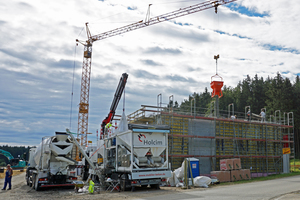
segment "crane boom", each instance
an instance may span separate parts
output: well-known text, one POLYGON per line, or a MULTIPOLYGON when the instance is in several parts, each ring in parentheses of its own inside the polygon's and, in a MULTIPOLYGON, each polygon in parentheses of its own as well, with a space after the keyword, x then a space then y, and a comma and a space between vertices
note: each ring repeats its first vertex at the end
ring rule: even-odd
POLYGON ((102 122, 101 127, 101 134, 103 135, 104 133, 104 129, 106 124, 113 120, 115 113, 117 107, 120 100, 126 84, 127 82, 128 75, 127 73, 123 73, 118 85, 116 91, 114 95, 114 98, 111 105, 109 114, 108 115, 102 122))
MULTIPOLYGON (((217 12, 217 6, 231 3, 237 0, 210 0, 202 3, 197 4, 171 12, 165 14, 150 18, 146 21, 141 20, 141 21, 109 31, 96 35, 92 36, 90 32, 88 27, 88 23, 86 23, 87 40, 83 43, 78 40, 76 40, 84 45, 84 57, 83 61, 82 70, 81 88, 79 108, 78 121, 78 126, 77 139, 81 134, 81 146, 86 146, 87 144, 88 121, 89 101, 90 78, 91 70, 92 46, 93 42, 104 39, 138 29, 166 21, 176 18, 194 13, 208 9, 215 8, 215 12, 217 12)), ((78 152, 75 158, 78 159, 78 152)))

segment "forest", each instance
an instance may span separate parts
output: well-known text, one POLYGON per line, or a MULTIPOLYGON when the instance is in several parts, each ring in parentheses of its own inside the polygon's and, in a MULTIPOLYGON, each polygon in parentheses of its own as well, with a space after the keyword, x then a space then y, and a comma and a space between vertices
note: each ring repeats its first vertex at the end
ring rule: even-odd
MULTIPOLYGON (((219 100, 219 106, 221 117, 223 112, 223 117, 227 115, 229 104, 234 104, 234 114, 239 118, 245 118, 245 108, 250 105, 251 108, 251 112, 259 115, 262 108, 266 111, 266 120, 274 122, 279 120, 283 123, 287 124, 287 118, 291 119, 294 118, 295 148, 296 157, 299 157, 299 139, 298 135, 300 128, 300 108, 297 107, 300 105, 300 78, 298 75, 292 82, 289 78, 285 78, 279 73, 274 77, 268 77, 265 81, 263 77, 258 77, 256 74, 252 79, 248 74, 245 79, 239 82, 236 87, 227 87, 225 84, 222 89, 224 95, 219 100), (274 113, 279 110, 281 112, 274 113)), ((184 100, 180 105, 176 102, 174 107, 187 112, 191 111, 191 103, 195 104, 196 113, 208 112, 214 100, 211 96, 211 91, 210 93, 206 87, 204 92, 196 93, 188 97, 190 98, 184 100), (191 102, 195 98, 195 102, 191 102)))

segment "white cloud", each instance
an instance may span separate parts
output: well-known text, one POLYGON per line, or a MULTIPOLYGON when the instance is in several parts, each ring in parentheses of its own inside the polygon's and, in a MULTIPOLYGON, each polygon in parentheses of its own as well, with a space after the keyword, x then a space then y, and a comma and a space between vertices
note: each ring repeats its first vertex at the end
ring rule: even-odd
MULTIPOLYGON (((227 7, 219 7, 218 15, 211 9, 147 27, 93 43, 93 49, 90 98, 89 131, 95 133, 101 122, 108 113, 115 90, 122 73, 127 72, 129 76, 126 88, 126 114, 140 109, 140 105, 155 105, 159 93, 163 93, 163 102, 167 102, 170 95, 174 95, 174 99, 180 102, 194 92, 203 92, 205 87, 210 88, 211 76, 217 72, 213 55, 220 54, 218 62, 218 73, 223 77, 225 85, 233 87, 248 74, 252 76, 274 77, 278 71, 293 81, 300 68, 299 61, 300 43, 297 29, 300 25, 299 6, 295 0, 283 3, 279 0, 269 1, 239 0, 227 7), (264 14, 263 17, 249 16, 229 8, 242 6, 250 12, 264 14)), ((131 0, 125 1, 119 0, 61 1, 13 0, 0 3, 1 25, 0 39, 1 43, 0 52, 0 119, 1 123, 0 130, 1 144, 37 145, 45 135, 53 136, 55 131, 63 131, 70 126, 71 95, 73 91, 71 129, 75 133, 77 129, 77 117, 80 89, 83 47, 80 43, 75 49, 76 39, 86 41, 85 23, 89 21, 89 27, 93 35, 145 19, 149 3, 152 3, 150 15, 152 17, 173 11, 197 3, 196 1, 173 1, 168 0, 144 1, 131 0), (75 66, 74 83, 72 92, 73 70, 75 66), (12 141, 11 134, 16 134, 16 141, 12 141)), ((121 99, 117 113, 120 114, 123 106, 121 99)))

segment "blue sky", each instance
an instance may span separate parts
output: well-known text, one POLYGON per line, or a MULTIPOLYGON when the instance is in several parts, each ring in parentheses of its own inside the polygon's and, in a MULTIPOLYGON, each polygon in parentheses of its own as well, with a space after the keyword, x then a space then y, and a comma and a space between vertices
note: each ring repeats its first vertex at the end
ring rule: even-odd
MULTIPOLYGON (((127 115, 139 109, 141 105, 156 105, 158 94, 162 93, 164 103, 168 102, 169 96, 174 95, 174 99, 180 103, 194 92, 203 92, 206 86, 209 90, 210 77, 216 73, 214 55, 220 54, 218 65, 218 74, 223 77, 225 85, 234 87, 237 83, 248 75, 252 77, 256 74, 263 77, 274 77, 278 71, 293 81, 300 70, 300 39, 299 35, 300 19, 299 13, 300 5, 294 0, 283 3, 279 0, 267 1, 238 0, 233 3, 219 7, 217 15, 210 9, 106 39, 93 43, 93 52, 90 97, 89 132, 93 133, 88 139, 96 142, 96 132, 102 120, 107 116, 119 79, 124 72, 129 74, 126 90, 125 111, 127 115)), ((102 0, 47 1, 27 0, 0 1, 0 39, 1 43, 0 52, 0 145, 38 145, 43 136, 52 136, 55 131, 63 131, 67 128, 77 132, 77 122, 83 52, 82 44, 76 45, 75 39, 86 40, 85 23, 88 21, 92 36, 145 19, 149 3, 152 4, 150 13, 151 17, 177 10, 204 1, 164 0, 143 1, 133 0, 102 0)), ((121 114, 123 103, 122 98, 116 114, 121 114)))

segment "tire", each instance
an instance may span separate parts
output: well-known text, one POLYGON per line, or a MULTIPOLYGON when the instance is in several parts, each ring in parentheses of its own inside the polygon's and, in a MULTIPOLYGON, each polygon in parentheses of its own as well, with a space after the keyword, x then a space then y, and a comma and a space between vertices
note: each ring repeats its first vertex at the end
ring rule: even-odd
POLYGON ((132 189, 132 187, 129 187, 129 183, 128 176, 127 174, 124 174, 120 176, 120 190, 123 191, 128 191, 132 189))
POLYGON ((29 173, 30 174, 29 170, 27 170, 26 173, 25 177, 27 185, 29 186, 30 184, 29 177, 30 177, 29 173))
POLYGON ((32 187, 33 183, 33 174, 31 170, 33 169, 31 168, 27 168, 26 173, 26 182, 29 187, 32 187))
POLYGON ((135 191, 135 187, 133 186, 132 185, 131 192, 134 192, 135 191))
POLYGON ((126 189, 125 185, 126 186, 125 184, 125 180, 122 180, 121 178, 120 183, 120 189, 121 191, 125 191, 125 187, 126 189))

